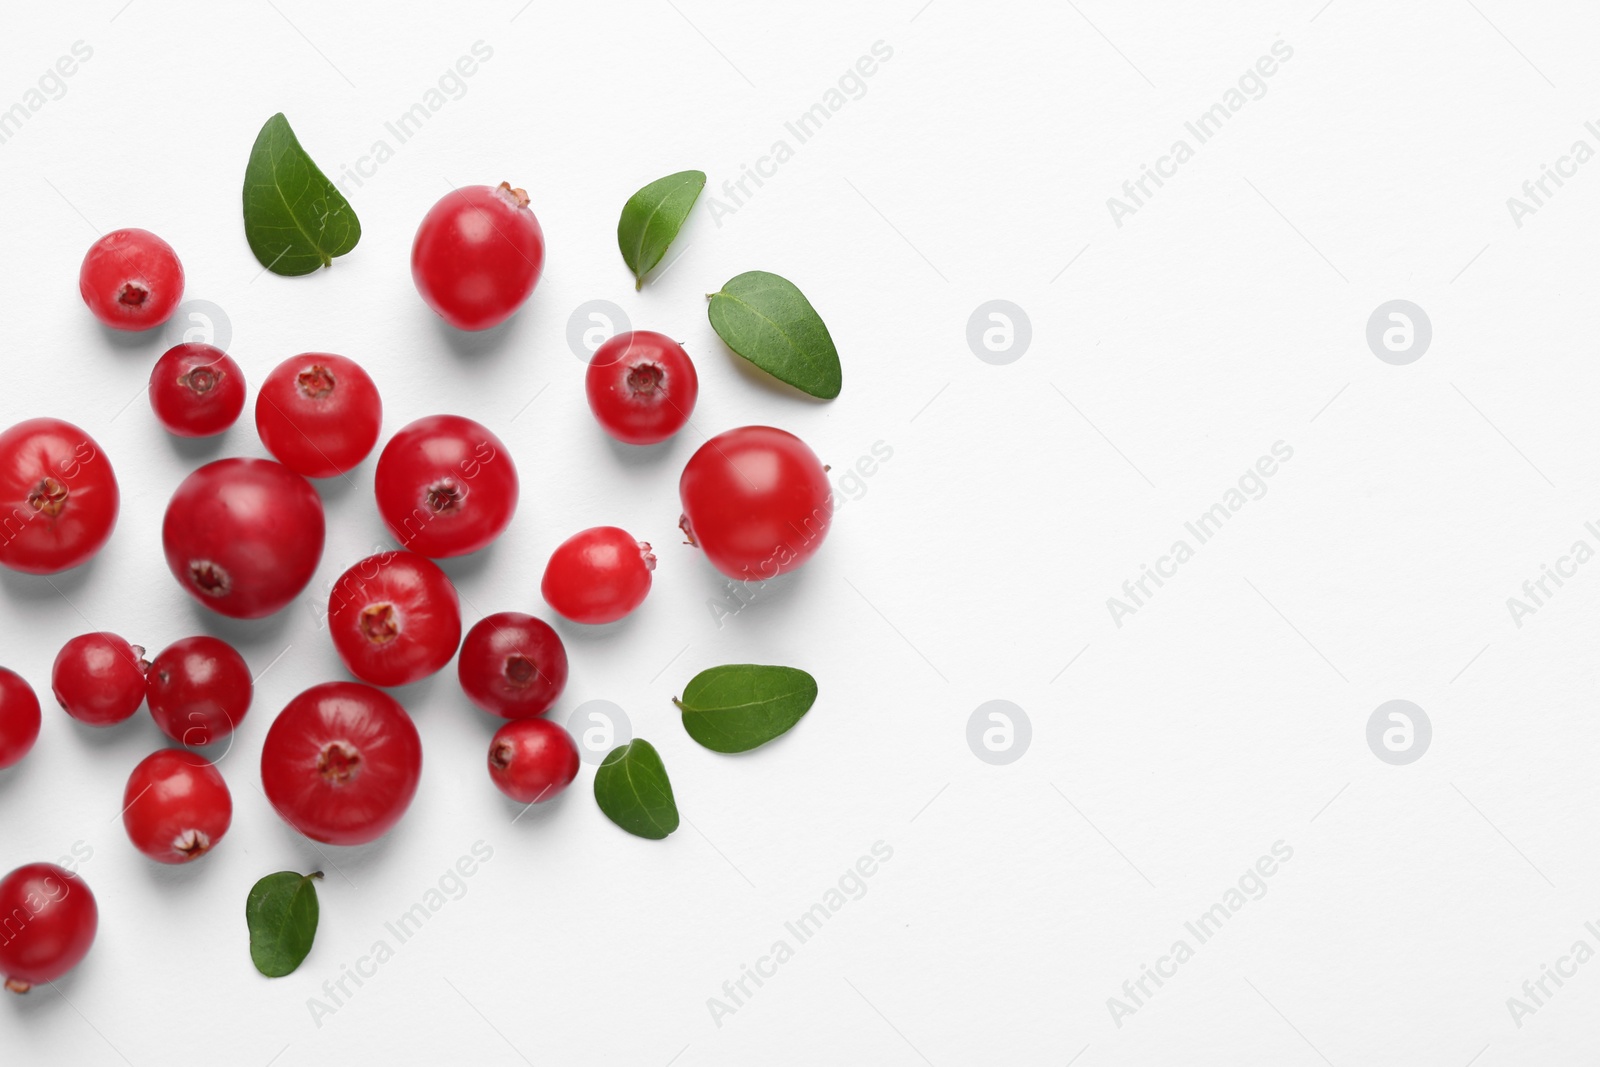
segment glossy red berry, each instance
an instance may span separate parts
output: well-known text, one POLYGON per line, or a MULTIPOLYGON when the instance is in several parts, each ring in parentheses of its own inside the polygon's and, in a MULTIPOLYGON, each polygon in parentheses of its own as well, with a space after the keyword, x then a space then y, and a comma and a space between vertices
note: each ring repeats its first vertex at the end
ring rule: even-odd
POLYGON ((146 856, 164 864, 183 864, 199 858, 219 843, 231 824, 232 808, 231 794, 220 772, 208 759, 183 749, 167 749, 155 752, 139 763, 130 776, 124 792, 122 820, 131 843, 146 856))
POLYGON ((490 777, 503 794, 525 804, 547 801, 559 795, 574 779, 579 768, 580 759, 576 743, 563 727, 544 718, 526 718, 507 723, 498 730, 492 739, 488 759, 490 777))
POLYGON ((218 348, 204 343, 184 343, 171 348, 157 362, 150 377, 149 398, 156 417, 169 432, 180 437, 205 437, 221 433, 236 421, 245 403, 246 385, 242 372, 234 360, 218 348))
POLYGON ((286 823, 313 840, 336 845, 359 845, 379 838, 401 819, 415 795, 421 771, 422 751, 419 735, 404 707, 382 691, 354 682, 331 682, 312 687, 293 699, 274 720, 264 743, 261 762, 264 793, 286 823))
POLYGON ((568 678, 569 665, 564 645, 555 630, 538 618, 517 612, 503 612, 485 617, 472 627, 462 645, 458 665, 459 681, 467 697, 482 710, 507 719, 519 719, 542 715, 550 709, 563 691, 568 678))
POLYGON ((51 418, 36 418, 18 424, 0 434, 0 512, 4 515, 0 549, 0 565, 30 574, 52 574, 81 564, 95 555, 111 536, 120 507, 120 492, 110 462, 92 438, 71 423, 51 418))
POLYGON ((680 525, 690 542, 700 547, 718 571, 739 581, 762 581, 796 569, 816 552, 827 534, 833 514, 832 490, 824 467, 804 441, 782 430, 763 426, 747 426, 716 435, 694 453, 679 480, 683 513, 680 525))
POLYGON ((146 689, 144 650, 111 633, 96 632, 76 636, 65 644, 56 657, 52 671, 52 690, 57 701, 70 716, 89 725, 108 726, 123 722, 134 714, 144 701, 146 689))
POLYGON ((369 456, 379 437, 382 418, 382 404, 375 383, 359 365, 346 357, 327 353, 305 353, 279 364, 262 383, 255 410, 256 425, 262 442, 279 461, 306 478, 326 478, 347 472, 369 456))
POLYGON ((363 681, 382 686, 408 685, 436 673, 451 661, 462 637, 458 595, 451 580, 435 563, 413 552, 382 552, 356 563, 342 575, 329 596, 328 624, 335 648, 348 669, 363 681))
POLYGON ((249 709, 253 694, 253 680, 247 663, 232 646, 213 636, 186 637, 167 647, 153 659, 146 673, 148 707, 157 725, 172 740, 190 746, 205 746, 229 736, 238 726, 249 709))
POLYGON ((268 460, 229 458, 203 465, 182 482, 169 503, 163 525, 163 543, 168 566, 180 585, 202 604, 228 617, 258 619, 282 609, 308 585, 323 551, 325 523, 320 497, 307 481, 283 465, 268 460))
POLYGON ((499 438, 475 421, 456 415, 435 415, 414 421, 389 440, 378 460, 374 490, 383 520, 402 547, 432 558, 454 557, 478 550, 493 542, 510 523, 518 502, 519 480, 509 452, 499 438))
POLYGON ((698 397, 698 378, 692 362, 682 347, 666 335, 650 331, 635 331, 614 336, 599 346, 591 359, 586 376, 586 393, 591 410, 605 431, 617 440, 633 445, 652 445, 668 439, 688 422, 698 397))
POLYGON ((551 607, 566 618, 579 623, 600 624, 620 620, 640 605, 649 591, 656 560, 648 543, 638 541, 620 527, 602 526, 581 531, 559 545, 548 562, 541 585, 542 594, 551 607))
POLYGON ((108 232, 91 246, 81 266, 79 282, 81 296, 95 317, 106 326, 121 330, 146 330, 166 323, 181 302, 184 290, 184 271, 175 252, 164 240, 146 230, 131 228, 108 232))
POLYGON ((544 257, 544 237, 525 192, 502 182, 499 187, 471 186, 450 191, 429 210, 416 234, 411 259, 414 283, 425 302, 450 325, 465 330, 483 330, 503 323, 527 300, 541 276, 544 257))
POLYGON ((32 688, 23 678, 8 669, 0 668, 0 771, 16 765, 32 750, 40 731, 42 718, 40 704, 32 688))
POLYGON ((5 989, 24 994, 34 985, 51 982, 64 976, 82 961, 92 946, 98 924, 98 910, 94 896, 82 878, 52 863, 32 863, 13 870, 0 881, 0 973, 5 979, 5 989))

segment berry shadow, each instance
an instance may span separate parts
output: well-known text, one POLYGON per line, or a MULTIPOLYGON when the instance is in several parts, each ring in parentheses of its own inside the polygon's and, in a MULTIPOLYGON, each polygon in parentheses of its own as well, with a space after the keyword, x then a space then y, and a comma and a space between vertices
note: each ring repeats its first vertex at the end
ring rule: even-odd
MULTIPOLYGON (((475 552, 466 555, 432 560, 444 571, 454 584, 458 586, 481 575, 493 559, 494 545, 489 545, 475 552)), ((490 615, 497 609, 491 609, 490 615)))
POLYGON ((115 329, 97 321, 96 326, 105 342, 112 347, 127 352, 131 352, 142 349, 154 356, 159 356, 158 350, 162 337, 162 328, 158 326, 144 331, 131 331, 115 329))
MULTIPOLYGON (((220 874, 212 875, 212 867, 221 867, 210 861, 209 853, 184 864, 164 864, 140 855, 141 865, 145 870, 145 877, 150 885, 157 890, 159 899, 169 902, 168 906, 173 909, 187 909, 190 905, 184 894, 192 891, 204 882, 213 882, 226 876, 220 874)), ((225 836, 216 844, 215 849, 228 848, 229 836, 225 836)))
POLYGON ((224 448, 226 433, 221 433, 205 437, 182 437, 168 433, 164 433, 173 452, 187 464, 196 467, 219 457, 224 448))
POLYGON ((597 426, 595 431, 604 437, 616 462, 622 466, 632 468, 645 468, 658 467, 667 462, 667 457, 672 450, 677 435, 655 445, 633 445, 616 440, 597 426))
POLYGON ((526 305, 504 323, 482 331, 465 331, 450 325, 427 309, 421 309, 432 322, 433 329, 451 355, 458 360, 469 362, 481 368, 485 362, 503 357, 522 328, 522 322, 534 311, 532 307, 526 305))
MULTIPOLYGON (((158 728, 142 703, 140 707, 128 720, 107 726, 97 726, 82 722, 68 715, 57 706, 57 710, 69 720, 71 732, 83 747, 103 752, 121 748, 131 749, 136 755, 133 763, 129 764, 124 773, 131 772, 138 759, 156 750, 171 746, 171 741, 158 728)), ((47 692, 51 704, 55 703, 52 695, 47 692)))
POLYGON ((507 826, 516 828, 517 832, 534 832, 523 827, 539 829, 558 816, 559 811, 567 804, 568 799, 580 784, 577 778, 555 798, 529 805, 500 794, 507 817, 507 826))
POLYGON ((335 475, 327 478, 309 479, 321 498, 325 506, 336 505, 360 490, 354 480, 346 475, 335 475))
POLYGON ((635 625, 635 621, 647 607, 649 600, 647 596, 645 603, 623 618, 610 623, 600 624, 577 623, 567 619, 552 610, 547 621, 554 627, 565 643, 598 643, 613 640, 625 633, 635 625))
POLYGON ((191 618, 195 621, 196 628, 191 632, 215 635, 243 653, 250 651, 274 656, 283 650, 282 637, 299 598, 267 618, 251 620, 236 619, 218 614, 189 597, 188 604, 191 618))
POLYGON ((33 575, 0 568, 0 590, 10 599, 34 603, 41 603, 60 598, 70 599, 86 585, 93 573, 99 557, 97 553, 95 558, 71 570, 49 575, 33 575))

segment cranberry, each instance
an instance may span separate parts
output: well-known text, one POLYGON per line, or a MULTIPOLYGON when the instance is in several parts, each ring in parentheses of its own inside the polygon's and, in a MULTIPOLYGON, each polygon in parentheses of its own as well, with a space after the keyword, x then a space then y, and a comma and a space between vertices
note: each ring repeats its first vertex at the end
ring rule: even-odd
POLYGON ((272 614, 285 606, 307 586, 323 553, 325 523, 320 497, 307 481, 283 465, 267 460, 231 458, 208 463, 186 477, 169 502, 163 526, 163 543, 168 566, 182 587, 202 604, 228 617, 252 619, 272 614))
POLYGON ((492 740, 488 757, 489 774, 496 786, 507 796, 521 803, 530 804, 549 800, 560 794, 574 779, 579 768, 580 758, 575 741, 562 726, 542 718, 527 718, 508 722, 497 731, 492 740))
POLYGON ((253 682, 249 668, 242 656, 228 643, 211 636, 193 636, 175 642, 155 657, 146 673, 148 705, 158 727, 172 740, 190 746, 204 746, 229 736, 243 719, 253 699, 253 682))
POLYGON ((145 672, 149 665, 143 660, 144 650, 111 633, 96 632, 73 637, 58 653, 52 669, 52 688, 55 698, 71 717, 92 726, 108 726, 123 722, 134 714, 144 701, 146 690, 145 672))
POLYGON ((416 420, 397 433, 386 445, 376 466, 375 483, 376 500, 384 521, 403 547, 431 558, 454 557, 484 548, 497 538, 511 521, 518 500, 519 484, 516 468, 503 442, 486 428, 468 418, 452 415, 437 415, 416 420))
POLYGON ((325 353, 306 353, 279 364, 266 378, 258 395, 255 413, 257 429, 264 446, 282 463, 307 478, 323 478, 346 473, 368 456, 379 438, 382 416, 382 406, 377 387, 360 365, 343 356, 325 353))
POLYGON ((412 684, 441 670, 453 657, 462 637, 458 595, 449 577, 432 561, 412 552, 384 552, 359 561, 341 576, 330 595, 328 619, 335 649, 349 670, 362 680, 382 687, 412 684))
POLYGON ((557 547, 547 565, 540 588, 545 599, 561 615, 575 622, 594 624, 608 623, 621 619, 640 605, 650 590, 656 559, 648 543, 638 541, 621 528, 605 526, 591 528, 574 535, 557 547))
POLYGON ((542 715, 551 708, 564 689, 568 676, 568 660, 562 641, 554 629, 538 618, 517 612, 503 612, 485 617, 472 627, 462 645, 458 666, 460 683, 467 697, 482 710, 509 720, 542 715))
POLYGON ((614 336, 599 346, 591 359, 585 380, 589 407, 606 432, 621 442, 636 445, 652 445, 668 439, 689 421, 698 396, 698 381, 694 365, 682 347, 664 334, 648 331, 635 331, 614 336))
POLYGON ((79 280, 81 296, 95 317, 104 325, 121 330, 145 330, 164 324, 178 307, 184 292, 184 271, 173 248, 155 234, 132 227, 107 233, 91 246, 82 263, 79 280))
POLYGON ((117 481, 108 459, 88 435, 72 424, 50 418, 37 418, 17 424, 0 435, 0 565, 30 574, 51 574, 85 563, 103 547, 114 529, 121 501, 117 481))
POLYGON ((222 839, 231 824, 232 798, 221 774, 209 760, 183 749, 167 749, 155 752, 139 763, 131 774, 124 793, 122 819, 131 843, 148 857, 164 864, 184 864, 204 855, 222 839))
POLYGON ((272 723, 264 743, 261 766, 264 792, 281 817, 299 832, 316 841, 338 845, 360 845, 381 837, 403 817, 417 789, 423 755, 419 735, 405 709, 389 695, 359 682, 333 682, 314 686, 293 699, 272 723))
POLYGON ((416 235, 411 256, 413 280, 424 301, 449 324, 462 330, 483 330, 503 323, 525 302, 540 279, 544 257, 544 238, 525 191, 501 182, 498 188, 472 186, 456 189, 439 200, 426 215, 416 235))
POLYGON ((27 755, 36 742, 41 726, 41 710, 39 701, 31 686, 21 677, 8 669, 0 668, 0 770, 16 765, 27 755))
POLYGON ((235 361, 219 349, 204 343, 184 343, 171 348, 157 362, 150 377, 149 396, 156 417, 169 432, 179 437, 205 437, 221 433, 236 421, 245 403, 246 387, 242 372, 235 361))
POLYGON ((718 571, 735 580, 754 581, 769 579, 797 568, 816 552, 827 533, 833 513, 832 490, 824 467, 802 440, 783 430, 762 426, 748 426, 724 432, 706 442, 690 459, 680 479, 681 527, 691 543, 699 546, 718 571))
POLYGON ((94 896, 82 879, 61 867, 48 863, 31 863, 13 870, 0 881, 0 975, 5 975, 5 989, 24 994, 35 984, 51 982, 67 974, 86 956, 93 942, 98 924, 98 911, 94 896))

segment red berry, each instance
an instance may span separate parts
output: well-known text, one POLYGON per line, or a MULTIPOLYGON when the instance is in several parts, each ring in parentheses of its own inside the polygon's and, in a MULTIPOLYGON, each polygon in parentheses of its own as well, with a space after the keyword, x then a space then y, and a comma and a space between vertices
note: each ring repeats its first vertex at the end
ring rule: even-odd
POLYGON ((257 430, 264 445, 282 463, 307 478, 324 478, 347 472, 368 456, 379 438, 383 409, 375 383, 359 365, 346 357, 325 353, 306 353, 279 364, 264 381, 259 392, 255 412, 257 430))
POLYGON ((245 380, 237 363, 217 347, 201 343, 184 343, 171 348, 157 362, 150 377, 149 396, 156 417, 169 432, 179 437, 204 437, 221 433, 235 422, 243 408, 246 394, 245 380))
POLYGON ((23 678, 8 669, 0 668, 0 770, 16 765, 29 753, 36 741, 41 727, 41 708, 34 690, 23 678))
POLYGON ((85 563, 101 549, 112 533, 119 510, 120 496, 117 481, 108 459, 90 437, 74 425, 53 418, 37 418, 17 424, 0 435, 0 511, 3 534, 0 538, 0 565, 30 574, 51 574, 85 563))
POLYGON ((654 445, 672 436, 690 420, 698 394, 698 381, 694 366, 684 349, 669 337, 652 331, 635 331, 611 337, 594 352, 585 378, 589 407, 606 432, 621 442, 637 445, 654 445))
POLYGON ((314 686, 293 699, 272 723, 264 743, 261 766, 264 793, 282 818, 305 836, 327 844, 350 845, 365 844, 383 835, 401 819, 416 793, 423 755, 419 735, 404 707, 382 691, 355 682, 333 682, 314 686))
POLYGON ((13 870, 0 881, 0 948, 0 975, 5 976, 5 989, 23 994, 36 984, 51 982, 67 974, 86 956, 93 942, 98 924, 98 911, 94 896, 80 877, 52 863, 32 863, 13 870))
POLYGON ((232 798, 221 774, 209 760, 183 749, 167 749, 155 752, 140 762, 130 776, 124 793, 122 819, 131 843, 146 856, 164 864, 183 864, 199 858, 220 842, 231 824, 232 798))
POLYGON ((403 552, 383 552, 358 562, 341 576, 330 595, 328 619, 334 646, 347 668, 361 680, 380 686, 410 685, 437 672, 449 662, 461 640, 461 623, 458 595, 451 580, 436 564, 418 554, 403 552))
POLYGON ((724 432, 709 440, 690 459, 679 481, 683 512, 680 525, 690 542, 700 547, 717 570, 734 580, 755 581, 769 579, 797 568, 814 554, 827 534, 833 511, 832 491, 824 466, 802 440, 783 430, 762 426, 748 426, 724 432))
POLYGON ((485 617, 472 627, 462 645, 458 665, 460 683, 467 697, 482 710, 509 720, 544 715, 560 696, 568 677, 568 659, 560 636, 545 622, 527 614, 503 612, 485 617))
POLYGON ((563 727, 544 718, 526 718, 507 723, 498 730, 492 739, 488 759, 490 777, 503 794, 526 805, 549 800, 560 794, 576 776, 580 761, 576 744, 563 727))
POLYGON ((143 660, 144 650, 111 633, 96 632, 73 637, 58 653, 52 669, 52 690, 57 701, 71 717, 92 726, 108 726, 123 722, 134 714, 144 701, 146 690, 145 672, 149 665, 143 660))
POLYGON ((414 283, 425 302, 450 325, 465 330, 483 330, 503 323, 526 301, 540 278, 544 257, 544 236, 524 191, 502 182, 498 188, 472 186, 456 189, 439 200, 426 215, 416 235, 411 258, 414 283))
POLYGON ((431 558, 453 557, 485 548, 505 530, 515 512, 519 491, 517 471, 503 442, 482 425, 458 415, 436 415, 416 420, 399 431, 386 445, 377 464, 374 484, 378 506, 385 523, 403 547, 431 558))
POLYGON ((205 746, 232 734, 248 711, 254 694, 250 669, 241 655, 227 643, 212 636, 195 636, 178 640, 155 657, 146 673, 147 699, 152 716, 160 729, 172 740, 191 746, 205 746))
POLYGON ((146 330, 166 323, 181 302, 184 290, 184 271, 173 248, 153 233, 132 227, 107 233, 92 245, 82 263, 79 280, 81 296, 95 317, 106 326, 121 330, 146 330))
POLYGON ((540 590, 546 600, 559 614, 575 622, 594 624, 608 623, 622 618, 638 607, 650 590, 656 559, 648 543, 638 541, 621 528, 606 526, 584 530, 557 546, 547 565, 540 590))
POLYGON ((320 497, 307 481, 283 465, 267 460, 228 458, 206 464, 184 479, 168 504, 163 526, 163 544, 168 565, 179 584, 201 603, 227 617, 253 619, 272 614, 285 606, 307 586, 323 553, 325 522, 320 497))

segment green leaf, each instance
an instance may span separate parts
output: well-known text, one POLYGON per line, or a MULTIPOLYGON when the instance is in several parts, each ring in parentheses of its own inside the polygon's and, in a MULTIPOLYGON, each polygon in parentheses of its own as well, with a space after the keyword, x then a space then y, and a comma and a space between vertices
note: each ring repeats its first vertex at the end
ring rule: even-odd
POLYGON ((712 327, 732 350, 773 376, 813 396, 833 400, 841 392, 842 376, 838 353, 825 324, 799 289, 781 276, 753 270, 729 280, 718 294, 711 294, 708 312, 712 327))
POLYGON ((310 952, 318 925, 319 905, 313 881, 322 878, 321 871, 302 876, 292 870, 266 876, 258 881, 252 889, 247 900, 246 913, 252 961, 261 973, 269 977, 282 977, 295 971, 310 952))
POLYGON ((803 670, 781 666, 735 664, 711 668, 695 676, 687 685, 681 698, 673 700, 682 713, 683 725, 692 738, 705 747, 724 754, 749 751, 787 732, 810 710, 818 694, 816 679, 803 670))
POLYGON ((360 222, 348 202, 303 150, 283 113, 270 117, 257 136, 247 167, 243 192, 243 209, 246 234, 251 250, 266 269, 285 276, 305 275, 332 264, 333 259, 352 251, 361 237, 360 222))
POLYGON ((594 790, 599 807, 614 823, 631 834, 651 839, 663 839, 679 827, 679 816, 666 770, 656 749, 647 741, 636 739, 610 752, 595 773, 594 790))
POLYGON ((660 262, 671 243, 676 237, 706 183, 706 173, 690 169, 667 176, 650 183, 637 192, 625 203, 618 225, 618 242, 624 262, 636 277, 636 290, 642 287, 644 275, 660 262))

